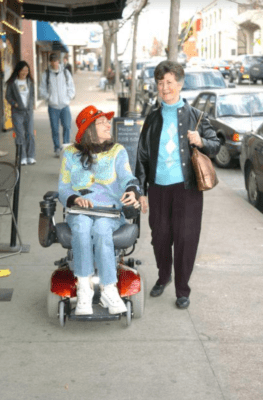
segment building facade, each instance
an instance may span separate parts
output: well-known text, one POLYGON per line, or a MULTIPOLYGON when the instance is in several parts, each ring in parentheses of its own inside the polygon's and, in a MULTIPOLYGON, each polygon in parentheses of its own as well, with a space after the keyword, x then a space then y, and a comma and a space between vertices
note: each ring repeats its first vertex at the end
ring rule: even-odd
POLYGON ((238 26, 235 21, 235 19, 238 14, 238 4, 224 0, 215 0, 201 10, 202 22, 201 29, 198 33, 197 43, 198 53, 200 57, 213 60, 214 59, 233 59, 238 53, 238 26))

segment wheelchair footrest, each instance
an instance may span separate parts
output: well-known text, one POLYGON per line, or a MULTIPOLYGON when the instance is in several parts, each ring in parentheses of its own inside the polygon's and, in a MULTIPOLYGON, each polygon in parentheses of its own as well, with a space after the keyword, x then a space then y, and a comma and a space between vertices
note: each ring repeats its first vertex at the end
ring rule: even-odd
POLYGON ((69 320, 80 321, 105 321, 118 320, 121 318, 121 314, 109 314, 109 312, 107 308, 102 307, 98 304, 93 304, 93 314, 89 315, 75 315, 75 309, 73 309, 68 317, 69 320))

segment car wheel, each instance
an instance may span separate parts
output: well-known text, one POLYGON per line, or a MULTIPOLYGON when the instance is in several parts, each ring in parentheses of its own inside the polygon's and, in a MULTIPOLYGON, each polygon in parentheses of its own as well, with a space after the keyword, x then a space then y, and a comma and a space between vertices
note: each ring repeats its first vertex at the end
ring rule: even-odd
POLYGON ((224 143, 221 143, 220 151, 219 152, 215 157, 215 161, 218 167, 219 166, 221 168, 227 168, 231 166, 232 162, 232 160, 229 151, 224 143))
POLYGON ((250 165, 247 175, 247 190, 249 203, 251 204, 258 209, 258 210, 263 211, 263 193, 258 190, 258 186, 256 176, 256 174, 253 167, 251 166, 250 165))
POLYGON ((242 85, 242 79, 240 75, 238 74, 236 78, 236 83, 240 85, 241 83, 242 85))
POLYGON ((232 74, 230 72, 229 77, 229 83, 233 83, 234 81, 232 74))

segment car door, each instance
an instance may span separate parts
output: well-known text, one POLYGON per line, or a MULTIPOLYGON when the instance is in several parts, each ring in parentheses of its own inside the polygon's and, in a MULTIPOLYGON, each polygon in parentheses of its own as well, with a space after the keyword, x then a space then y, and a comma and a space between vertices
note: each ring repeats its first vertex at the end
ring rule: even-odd
POLYGON ((201 111, 205 111, 206 104, 208 97, 209 99, 209 94, 200 94, 193 103, 192 106, 200 110, 201 111))
POLYGON ((259 191, 263 192, 263 123, 254 135, 253 133, 253 139, 255 140, 251 140, 250 154, 250 158, 252 162, 257 178, 258 186, 259 191))

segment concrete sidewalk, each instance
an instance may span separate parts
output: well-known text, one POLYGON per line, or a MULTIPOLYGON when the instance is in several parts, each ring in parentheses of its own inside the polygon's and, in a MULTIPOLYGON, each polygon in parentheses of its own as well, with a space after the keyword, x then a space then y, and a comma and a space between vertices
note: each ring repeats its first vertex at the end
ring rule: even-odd
MULTIPOLYGON (((145 314, 142 319, 134 320, 129 328, 123 328, 120 322, 94 323, 67 322, 64 329, 47 318, 46 301, 49 278, 54 269, 54 261, 66 255, 60 244, 44 249, 38 244, 38 226, 39 204, 46 190, 57 190, 59 160, 54 157, 46 106, 35 111, 35 125, 37 132, 37 165, 22 168, 19 214, 19 225, 24 243, 30 244, 30 252, 0 260, 0 269, 10 268, 12 273, 8 278, 0 278, 0 288, 14 288, 12 300, 8 302, 0 302, 0 365, 1 369, 0 386, 0 400, 83 400, 124 400, 161 400, 263 400, 262 366, 263 354, 263 290, 262 256, 263 250, 263 215, 234 193, 222 182, 210 192, 205 193, 202 234, 194 272, 190 283, 192 288, 191 304, 188 310, 182 311, 175 308, 175 297, 173 285, 168 286, 161 298, 147 297, 145 314)), ((99 73, 79 72, 74 78, 78 92, 71 108, 74 119, 84 106, 92 103, 107 111, 117 109, 116 97, 112 92, 102 93, 98 87, 99 73)), ((147 215, 142 215, 141 237, 133 257, 140 259, 147 279, 148 293, 158 277, 152 249, 147 215)), ((0 150, 9 150, 9 155, 1 160, 14 160, 14 148, 12 133, 0 133, 0 150)), ((9 242, 10 218, 0 219, 0 242, 9 242)), ((62 209, 59 205, 56 213, 57 221, 62 221, 62 209)), ((75 121, 72 122, 72 140, 76 134, 75 121)))

